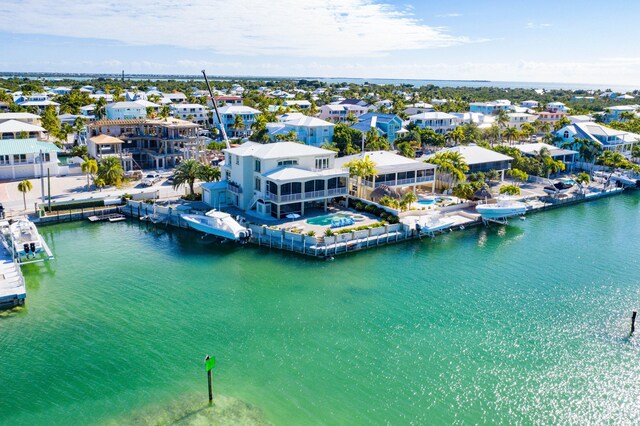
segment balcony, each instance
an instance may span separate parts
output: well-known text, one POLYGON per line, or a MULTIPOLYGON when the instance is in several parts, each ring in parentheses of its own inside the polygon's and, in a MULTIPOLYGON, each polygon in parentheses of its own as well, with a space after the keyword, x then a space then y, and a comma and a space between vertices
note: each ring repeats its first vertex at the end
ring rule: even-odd
POLYGON ((261 194, 260 197, 264 198, 277 203, 292 202, 290 201, 309 200, 342 195, 346 195, 348 190, 345 186, 342 188, 337 188, 325 190, 301 193, 281 195, 280 196, 271 193, 261 194))
POLYGON ((236 194, 240 194, 243 192, 241 186, 234 182, 229 181, 228 184, 228 190, 233 193, 236 194))

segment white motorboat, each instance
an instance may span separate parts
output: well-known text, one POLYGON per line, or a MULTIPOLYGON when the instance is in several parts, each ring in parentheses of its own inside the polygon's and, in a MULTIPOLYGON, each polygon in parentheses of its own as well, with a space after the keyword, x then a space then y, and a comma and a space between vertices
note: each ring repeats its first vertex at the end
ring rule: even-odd
POLYGON ((551 195, 563 194, 569 191, 575 185, 575 181, 570 179, 566 179, 568 180, 560 181, 556 182, 551 185, 545 186, 543 189, 543 191, 551 195))
POLYGON ((185 220, 191 228, 207 234, 214 235, 219 237, 242 242, 247 242, 251 236, 251 230, 239 224, 230 214, 221 212, 216 210, 211 210, 204 215, 190 214, 182 214, 181 218, 185 220))
POLYGON ((455 220, 440 214, 431 214, 433 215, 419 216, 411 216, 404 219, 403 222, 411 227, 421 233, 431 234, 449 228, 455 224, 455 220))
POLYGON ((35 224, 25 217, 20 217, 10 222, 9 229, 10 240, 14 247, 15 253, 20 257, 34 257, 35 255, 44 251, 44 249, 41 238, 35 224))
POLYGON ((508 197, 499 197, 496 203, 488 204, 483 204, 476 206, 476 211, 480 214, 483 219, 505 219, 513 216, 522 215, 526 212, 527 208, 526 204, 524 203, 508 197))

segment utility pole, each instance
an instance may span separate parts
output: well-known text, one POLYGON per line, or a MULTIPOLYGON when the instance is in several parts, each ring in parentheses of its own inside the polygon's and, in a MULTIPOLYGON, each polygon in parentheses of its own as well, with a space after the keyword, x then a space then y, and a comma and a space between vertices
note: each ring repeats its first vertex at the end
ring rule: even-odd
POLYGON ((43 203, 45 199, 44 184, 44 169, 43 165, 44 159, 43 151, 41 149, 39 154, 40 164, 40 170, 41 190, 41 196, 43 203))

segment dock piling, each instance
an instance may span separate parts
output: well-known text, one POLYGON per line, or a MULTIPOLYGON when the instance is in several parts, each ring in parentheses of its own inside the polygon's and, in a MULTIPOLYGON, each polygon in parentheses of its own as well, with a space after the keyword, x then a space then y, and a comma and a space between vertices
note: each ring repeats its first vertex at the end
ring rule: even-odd
POLYGON ((630 335, 634 335, 633 334, 635 330, 635 322, 637 314, 637 311, 633 311, 632 313, 631 324, 631 330, 630 335))

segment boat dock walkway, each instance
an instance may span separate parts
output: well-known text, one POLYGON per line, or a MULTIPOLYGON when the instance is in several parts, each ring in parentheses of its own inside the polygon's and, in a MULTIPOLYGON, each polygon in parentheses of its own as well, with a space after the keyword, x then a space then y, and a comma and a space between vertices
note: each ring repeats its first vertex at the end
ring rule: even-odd
POLYGON ((88 220, 91 222, 107 221, 112 222, 117 222, 126 220, 126 216, 120 213, 108 213, 110 214, 93 215, 88 217, 88 220))

